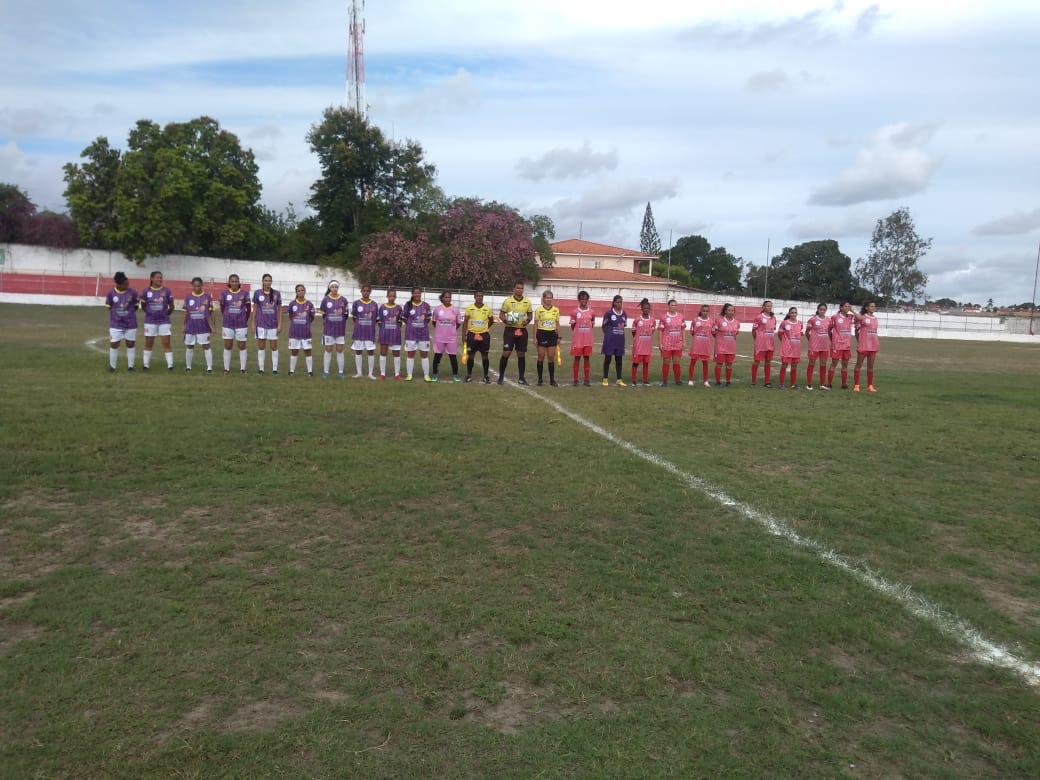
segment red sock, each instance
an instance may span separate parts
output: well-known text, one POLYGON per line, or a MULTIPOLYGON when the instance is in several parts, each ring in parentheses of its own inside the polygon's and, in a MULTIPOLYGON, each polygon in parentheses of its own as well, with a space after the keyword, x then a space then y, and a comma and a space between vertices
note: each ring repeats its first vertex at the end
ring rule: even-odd
POLYGON ((859 386, 860 382, 860 368, 854 368, 854 384, 859 386))
POLYGON ((768 384, 771 382, 771 375, 772 371, 771 362, 765 362, 765 383, 768 384))
MULTIPOLYGON (((787 370, 787 364, 782 364, 780 370, 779 387, 783 388, 785 381, 787 370)), ((767 373, 768 369, 767 367, 767 373)), ((767 376, 768 377, 768 372, 767 376)))
POLYGON ((670 365, 667 361, 662 364, 662 382, 667 383, 669 376, 670 369, 670 365))
POLYGON ((635 385, 637 378, 637 374, 638 364, 634 363, 633 362, 631 370, 631 382, 635 385))
POLYGON ((869 386, 873 386, 874 380, 874 373, 873 371, 868 369, 867 375, 868 379, 868 384, 869 386))
POLYGON ((672 364, 673 368, 673 372, 674 382, 678 385, 681 381, 681 367, 680 363, 677 358, 672 364))
POLYGON ((586 356, 584 358, 584 380, 589 382, 590 374, 590 357, 586 356))
MULTIPOLYGON (((835 369, 832 367, 829 371, 828 376, 828 380, 826 384, 829 386, 833 385, 833 382, 835 373, 835 369)), ((822 366, 821 371, 822 373, 822 366)))
POLYGON ((819 380, 821 385, 825 384, 824 380, 825 376, 825 364, 821 363, 819 373, 819 380))
POLYGON ((702 371, 703 381, 706 382, 708 381, 708 361, 704 360, 702 363, 702 371))
POLYGON ((751 373, 751 378, 752 384, 755 384, 757 381, 759 365, 757 361, 755 361, 752 366, 751 373))
POLYGON ((573 379, 574 383, 578 383, 579 374, 579 370, 580 358, 575 358, 573 362, 572 371, 573 369, 573 379))
POLYGON ((650 367, 648 361, 644 361, 642 365, 642 379, 644 384, 648 384, 649 376, 649 371, 650 367))
POLYGON ((726 379, 727 385, 731 381, 733 370, 732 364, 726 364, 726 379))
POLYGON ((688 374, 688 380, 692 382, 694 377, 696 362, 698 361, 691 359, 689 363, 688 374))
POLYGON ((848 370, 843 368, 841 371, 841 381, 843 386, 847 386, 848 382, 848 370))
POLYGON ((811 363, 807 366, 806 377, 806 385, 811 386, 813 379, 813 375, 815 367, 815 363, 811 363))
POLYGON ((715 376, 715 380, 716 384, 721 384, 721 364, 716 363, 714 372, 715 376))

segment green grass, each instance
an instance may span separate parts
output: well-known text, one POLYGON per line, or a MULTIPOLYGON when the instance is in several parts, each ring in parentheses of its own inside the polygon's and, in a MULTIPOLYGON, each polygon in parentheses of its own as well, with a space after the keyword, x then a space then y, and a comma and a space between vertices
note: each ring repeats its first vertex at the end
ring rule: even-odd
MULTIPOLYGON (((961 647, 878 595, 582 428, 546 405, 511 388, 173 374, 108 375, 83 340, 106 333, 103 311, 5 306, 0 309, 0 768, 1 776, 511 776, 1036 776, 1040 771, 1040 692, 1007 673, 980 666, 961 647)), ((1040 544, 1036 523, 1040 478, 1040 350, 1024 346, 892 340, 882 344, 877 396, 732 390, 541 389, 566 407, 925 594, 1033 660, 1040 658, 1040 544)))

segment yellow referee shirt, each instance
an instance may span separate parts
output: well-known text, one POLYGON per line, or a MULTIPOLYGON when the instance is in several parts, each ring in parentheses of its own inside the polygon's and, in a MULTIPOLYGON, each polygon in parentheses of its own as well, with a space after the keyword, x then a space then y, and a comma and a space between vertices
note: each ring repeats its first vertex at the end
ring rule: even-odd
POLYGON ((535 310, 535 319, 537 323, 537 329, 545 331, 556 331, 560 318, 560 311, 558 307, 554 306, 547 308, 541 305, 535 310))
POLYGON ((519 316, 516 323, 513 327, 524 327, 530 319, 531 313, 533 308, 530 300, 525 297, 518 301, 513 295, 506 299, 501 308, 505 312, 507 316, 511 313, 515 313, 519 316))
POLYGON ((467 329, 468 332, 479 334, 487 333, 491 323, 493 315, 492 309, 486 304, 478 307, 474 304, 470 304, 465 308, 464 315, 468 318, 467 329))

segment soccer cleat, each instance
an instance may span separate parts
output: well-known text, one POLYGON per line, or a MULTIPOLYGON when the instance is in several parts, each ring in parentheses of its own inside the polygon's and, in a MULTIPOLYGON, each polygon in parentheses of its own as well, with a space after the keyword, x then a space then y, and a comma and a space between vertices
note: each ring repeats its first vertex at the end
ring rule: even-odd
POLYGON ((312 371, 308 371, 307 374, 308 378, 313 378, 313 373, 312 371))
MULTIPOLYGON (((853 392, 860 392, 861 389, 859 384, 855 384, 853 387, 853 392)), ((848 389, 844 387, 843 387, 843 389, 848 389)))
POLYGON ((380 374, 378 378, 380 382, 381 381, 385 381, 387 379, 386 378, 385 374, 380 374))
POLYGON ((790 389, 795 390, 799 389, 799 386, 796 384, 792 384, 794 385, 791 385, 790 389))
POLYGON ((464 381, 466 383, 472 383, 473 379, 472 376, 467 376, 464 381))
POLYGON ((410 382, 414 381, 412 375, 407 375, 404 379, 404 381, 410 382))
POLYGON ((459 383, 462 381, 460 377, 456 376, 453 376, 453 380, 452 378, 453 383, 459 383))
POLYGON ((424 375, 423 381, 427 383, 431 383, 436 381, 436 378, 432 378, 428 375, 424 375))
POLYGON ((772 384, 769 382, 766 383, 762 386, 767 389, 772 389, 772 384))
POLYGON ((668 382, 664 381, 662 381, 659 386, 663 388, 668 386, 668 382))
POLYGON ((709 388, 710 387, 710 383, 708 381, 704 381, 703 385, 704 385, 705 388, 709 388))
POLYGON ((849 390, 849 385, 847 384, 842 384, 840 387, 841 390, 849 390))
POLYGON ((360 373, 354 373, 356 374, 352 375, 352 379, 357 379, 362 378, 363 375, 360 373))
POLYGON ((497 384, 499 385, 503 385, 504 383, 504 378, 501 376, 498 377, 497 384))
POLYGON ((185 368, 185 372, 191 372, 192 369, 191 368, 186 366, 185 368))
POLYGON ((695 386, 695 382, 692 380, 688 380, 688 383, 687 383, 689 387, 693 387, 695 386))
POLYGON ((127 369, 128 372, 135 372, 135 370, 134 366, 129 366, 127 369))
POLYGON ((247 371, 245 369, 241 369, 240 372, 241 375, 246 375, 247 373, 247 371))
POLYGON ((439 381, 439 375, 434 375, 430 380, 431 382, 436 383, 439 381))
POLYGON ((345 373, 341 372, 339 372, 337 376, 338 379, 343 380, 345 379, 345 373))
POLYGON ((276 369, 273 369, 272 371, 272 375, 278 375, 279 373, 280 372, 276 369))
POLYGON ((263 376, 264 374, 264 370, 262 369, 258 369, 258 375, 263 376))
POLYGON ((174 371, 174 366, 171 365, 167 367, 170 372, 174 371))
POLYGON ((537 382, 537 386, 540 387, 544 386, 544 382, 542 380, 538 380, 537 382))
POLYGON ((149 371, 151 367, 147 366, 142 366, 142 370, 145 372, 149 371))
POLYGON ((868 385, 867 390, 870 393, 877 393, 877 389, 872 385, 868 385))
POLYGON ((820 385, 820 389, 823 391, 829 391, 832 389, 831 386, 827 385, 820 385))
POLYGON ((107 368, 108 373, 115 373, 116 369, 110 365, 107 368))
POLYGON ((522 386, 529 386, 529 384, 526 379, 522 377, 518 379, 518 384, 522 386))
POLYGON ((619 387, 627 387, 628 385, 622 379, 618 379, 615 384, 619 387))
POLYGON ((730 381, 726 381, 724 386, 727 388, 728 388, 731 386, 731 382, 730 381))
POLYGON ((483 379, 483 383, 487 385, 491 385, 491 379, 487 376, 486 375, 483 379))
POLYGON ((609 380, 605 377, 602 381, 602 386, 605 387, 609 387, 609 380))
POLYGON ((288 374, 288 376, 294 376, 295 372, 293 371, 289 371, 288 374))
POLYGON ((373 381, 377 381, 379 377, 373 374, 368 374, 368 378, 373 381))
POLYGON ((559 386, 557 382, 554 380, 550 380, 549 385, 552 387, 557 387, 559 386))
POLYGON ((806 387, 805 389, 810 391, 814 389, 812 385, 806 385, 806 387))
POLYGON ((400 375, 398 374, 394 376, 394 380, 397 381, 402 381, 403 377, 400 375))
POLYGON ((586 387, 591 387, 590 380, 585 379, 583 382, 583 386, 586 387))
POLYGON ((223 373, 225 376, 230 374, 230 371, 227 369, 226 368, 223 372, 223 373))
POLYGON ((212 375, 213 371, 213 369, 209 368, 206 369, 206 374, 208 375, 212 375))

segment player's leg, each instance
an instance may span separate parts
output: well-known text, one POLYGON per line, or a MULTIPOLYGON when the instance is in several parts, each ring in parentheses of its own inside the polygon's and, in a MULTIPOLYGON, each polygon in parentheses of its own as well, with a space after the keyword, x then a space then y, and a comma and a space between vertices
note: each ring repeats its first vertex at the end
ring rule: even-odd
POLYGON ((136 343, 135 338, 136 334, 136 330, 127 330, 124 335, 128 368, 128 371, 134 371, 135 367, 136 347, 136 343))
POLYGON ((168 330, 164 333, 160 332, 160 338, 164 353, 165 360, 168 370, 173 370, 174 364, 173 352, 171 346, 171 336, 169 330, 169 326, 166 326, 168 330))
POLYGON ((388 349, 387 345, 381 343, 379 346, 379 375, 382 379, 386 379, 386 373, 388 354, 388 349))
POLYGON ((733 365, 735 357, 734 355, 727 355, 725 365, 725 381, 726 386, 730 386, 733 372, 733 365))
POLYGON ((152 351, 154 346, 155 336, 148 333, 149 329, 146 325, 145 334, 145 343, 142 355, 142 366, 145 371, 149 370, 152 351))
POLYGON ((860 390, 861 367, 866 356, 863 352, 857 352, 857 356, 854 371, 854 381, 853 388, 854 392, 859 392, 860 390))
POLYGON ((766 352, 764 356, 764 367, 765 387, 771 388, 772 360, 772 352, 766 352))
POLYGON ((543 344, 539 343, 536 348, 537 352, 537 362, 536 366, 537 370, 537 385, 541 386, 545 383, 543 382, 544 374, 544 363, 546 355, 546 348, 543 344))
POLYGON ((109 328, 109 359, 108 368, 109 372, 114 372, 117 366, 119 347, 123 339, 123 330, 109 328))
POLYGON ((258 373, 262 375, 265 371, 266 363, 266 340, 258 337, 257 336, 256 341, 258 368, 258 373))
POLYGON ((874 367, 876 356, 875 351, 867 354, 867 376, 868 392, 875 393, 876 389, 874 385, 874 367))
POLYGON ((294 376, 298 362, 299 348, 293 348, 291 344, 290 346, 289 376, 294 376))
POLYGON ((327 379, 330 371, 334 346, 333 340, 329 337, 324 337, 324 345, 323 368, 322 378, 327 379))
POLYGON ((498 384, 503 384, 505 377, 505 373, 512 351, 512 347, 511 343, 508 345, 504 343, 499 363, 499 371, 498 384))
POLYGON ((377 379, 376 370, 376 355, 373 342, 366 342, 366 346, 369 347, 366 351, 368 356, 369 373, 368 375, 370 379, 375 380, 377 379))

